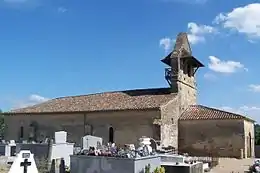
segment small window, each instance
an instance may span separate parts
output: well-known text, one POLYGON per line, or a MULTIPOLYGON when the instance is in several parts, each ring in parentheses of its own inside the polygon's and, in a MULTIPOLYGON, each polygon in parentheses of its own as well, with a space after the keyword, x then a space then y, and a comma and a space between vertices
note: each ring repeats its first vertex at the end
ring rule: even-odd
POLYGON ((114 131, 113 127, 110 127, 109 130, 109 141, 110 143, 114 143, 114 131))
POLYGON ((20 138, 24 138, 24 127, 22 125, 20 128, 20 138))

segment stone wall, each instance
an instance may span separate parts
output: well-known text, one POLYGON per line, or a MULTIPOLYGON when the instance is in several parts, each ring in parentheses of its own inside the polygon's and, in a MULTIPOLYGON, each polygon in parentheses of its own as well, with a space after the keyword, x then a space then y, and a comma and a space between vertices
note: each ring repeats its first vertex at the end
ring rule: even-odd
POLYGON ((168 145, 175 147, 177 150, 178 146, 178 127, 179 109, 178 99, 176 96, 174 99, 165 105, 161 107, 161 144, 165 146, 170 146, 168 145))
POLYGON ((109 136, 108 131, 109 127, 113 127, 114 131, 114 139, 117 144, 121 144, 132 143, 137 144, 139 138, 143 136, 154 137, 156 134, 153 123, 155 118, 156 119, 160 118, 160 110, 152 110, 140 111, 124 111, 116 112, 98 113, 91 115, 87 115, 85 121, 93 126, 93 135, 97 136, 102 137, 104 142, 108 142, 109 136))
POLYGON ((197 93, 195 77, 191 76, 190 78, 186 73, 185 75, 181 69, 179 73, 179 78, 180 82, 178 82, 178 93, 180 105, 180 109, 181 113, 190 105, 193 105, 197 103, 197 93))
POLYGON ((191 155, 200 156, 205 156, 228 157, 234 157, 241 158, 241 149, 244 149, 244 120, 195 120, 187 121, 189 120, 179 121, 179 152, 186 152, 191 155))
POLYGON ((82 114, 36 114, 34 115, 29 114, 25 115, 16 115, 4 116, 8 126, 5 135, 5 139, 10 140, 20 140, 21 132, 21 127, 23 127, 23 139, 28 140, 31 130, 30 126, 32 122, 38 125, 37 130, 36 136, 38 141, 44 141, 45 138, 48 137, 54 138, 54 133, 55 131, 66 130, 68 133, 68 139, 69 141, 73 141, 80 142, 79 137, 80 136, 84 135, 84 115, 82 114))
POLYGON ((109 127, 113 127, 114 131, 114 141, 119 144, 132 143, 136 144, 138 139, 142 136, 147 136, 152 137, 155 135, 154 126, 154 119, 160 119, 160 110, 147 110, 145 111, 128 111, 106 112, 91 113, 81 114, 48 114, 26 115, 6 116, 6 121, 8 125, 8 128, 5 135, 7 140, 19 140, 20 130, 22 125, 24 128, 24 139, 28 139, 30 132, 30 125, 32 122, 36 122, 38 126, 37 135, 37 140, 42 140, 46 137, 54 137, 54 132, 57 131, 63 130, 67 131, 68 137, 68 142, 76 143, 76 145, 81 145, 81 137, 87 133, 88 129, 87 125, 90 125, 92 128, 92 135, 98 136, 103 138, 104 142, 108 142, 109 136, 109 127))
POLYGON ((255 146, 255 142, 254 138, 255 140, 254 134, 255 136, 254 127, 254 123, 246 120, 244 122, 244 129, 245 127, 244 134, 245 138, 244 143, 245 147, 244 148, 244 157, 246 158, 250 157, 254 157, 255 155, 255 151, 254 151, 255 149, 254 144, 255 146))

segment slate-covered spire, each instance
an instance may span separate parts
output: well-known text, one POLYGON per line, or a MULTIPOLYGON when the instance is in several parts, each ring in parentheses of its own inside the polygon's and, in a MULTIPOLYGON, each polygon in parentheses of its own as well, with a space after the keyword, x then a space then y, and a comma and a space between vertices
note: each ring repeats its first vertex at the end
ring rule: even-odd
POLYGON ((177 35, 177 36, 174 48, 172 52, 162 60, 161 61, 166 64, 170 66, 171 66, 171 58, 175 58, 180 57, 178 58, 185 57, 190 57, 192 56, 192 52, 190 46, 190 42, 189 44, 187 33, 183 32, 182 32, 177 35))
MULTIPOLYGON (((200 67, 204 67, 204 65, 192 55, 192 52, 189 41, 188 42, 188 37, 187 33, 182 32, 177 35, 177 36, 175 45, 173 50, 163 59, 161 61, 170 67, 166 68, 165 71, 165 77, 167 81, 171 86, 176 85, 176 82, 180 82, 187 83, 187 80, 194 81, 195 81, 194 76, 196 72, 200 67), (184 81, 183 82, 184 79, 188 79, 184 81)), ((190 86, 194 86, 195 88, 195 82, 188 82, 190 86)))
POLYGON ((182 32, 178 34, 177 37, 173 52, 174 55, 176 52, 176 56, 181 56, 179 57, 186 56, 192 56, 192 51, 190 47, 190 44, 188 38, 187 33, 182 32), (181 54, 178 54, 179 53, 181 54))

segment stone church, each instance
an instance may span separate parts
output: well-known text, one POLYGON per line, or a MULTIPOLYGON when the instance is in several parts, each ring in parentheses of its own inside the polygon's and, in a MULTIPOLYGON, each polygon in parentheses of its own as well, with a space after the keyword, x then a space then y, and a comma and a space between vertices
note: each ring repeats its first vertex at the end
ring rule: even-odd
POLYGON ((200 61, 193 56, 186 33, 180 33, 177 37, 175 46, 172 52, 161 61, 168 66, 165 70, 165 78, 171 87, 165 88, 143 89, 97 93, 88 95, 70 96, 53 99, 40 104, 24 108, 14 110, 5 113, 6 121, 8 126, 5 136, 6 140, 14 139, 18 141, 25 140, 41 142, 47 137, 53 137, 55 131, 64 130, 68 132, 68 140, 80 145, 81 141, 81 137, 88 134, 98 136, 103 138, 105 142, 114 142, 120 145, 132 143, 137 144, 139 138, 143 136, 147 136, 159 141, 164 146, 173 146, 181 152, 187 152, 191 155, 202 156, 207 156, 212 155, 226 157, 250 157, 254 156, 254 121, 242 115, 224 111, 197 104, 196 100, 197 96, 196 78, 195 73, 199 68, 204 66, 200 61))

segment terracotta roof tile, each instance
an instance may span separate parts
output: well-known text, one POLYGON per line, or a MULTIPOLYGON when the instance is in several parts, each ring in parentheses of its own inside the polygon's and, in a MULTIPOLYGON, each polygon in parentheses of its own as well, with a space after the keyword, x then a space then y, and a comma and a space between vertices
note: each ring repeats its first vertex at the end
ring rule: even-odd
POLYGON ((74 96, 64 97, 53 99, 43 103, 28 107, 19 109, 13 110, 9 112, 10 114, 23 113, 38 113, 71 112, 87 112, 98 111, 121 110, 147 109, 157 108, 174 98, 176 94, 170 92, 170 88, 158 88, 156 89, 145 89, 122 91, 112 92, 108 92, 86 95, 74 96))
POLYGON ((184 111, 180 117, 180 120, 200 120, 219 119, 246 119, 250 121, 255 121, 244 116, 238 114, 225 111, 200 105, 191 105, 184 111))

